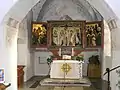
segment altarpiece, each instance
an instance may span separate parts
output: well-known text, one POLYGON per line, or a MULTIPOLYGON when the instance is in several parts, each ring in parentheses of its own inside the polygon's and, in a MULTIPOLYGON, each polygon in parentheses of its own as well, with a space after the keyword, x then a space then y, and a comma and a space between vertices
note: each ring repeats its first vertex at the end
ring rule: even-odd
POLYGON ((85 28, 85 21, 48 21, 48 22, 50 26, 50 35, 49 37, 51 41, 50 40, 50 45, 53 46, 60 47, 60 46, 62 47, 67 46, 67 47, 71 46, 75 47, 73 46, 78 47, 83 47, 84 42, 83 41, 83 32, 85 28))
POLYGON ((103 22, 101 21, 88 22, 84 21, 76 20, 63 20, 59 21, 53 20, 52 21, 42 22, 32 22, 32 28, 31 39, 32 37, 31 43, 32 47, 40 47, 38 48, 45 46, 48 48, 55 47, 53 48, 68 47, 75 47, 73 48, 79 47, 79 49, 94 48, 94 47, 96 48, 103 47, 103 22))

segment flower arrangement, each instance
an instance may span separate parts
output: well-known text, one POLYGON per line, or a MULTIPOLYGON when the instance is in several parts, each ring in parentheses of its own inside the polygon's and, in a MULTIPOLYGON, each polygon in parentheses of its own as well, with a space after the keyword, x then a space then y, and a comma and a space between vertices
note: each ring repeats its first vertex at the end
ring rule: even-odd
POLYGON ((100 63, 99 59, 99 55, 91 55, 93 56, 89 57, 89 64, 95 64, 99 65, 100 63))
POLYGON ((47 64, 50 65, 53 61, 53 56, 50 56, 50 58, 47 58, 47 64))
POLYGON ((81 54, 77 56, 76 59, 78 61, 83 61, 84 60, 84 56, 85 55, 81 54))
POLYGON ((52 61, 53 63, 53 56, 49 56, 51 57, 47 58, 47 63, 49 67, 48 76, 50 74, 51 66, 52 61))

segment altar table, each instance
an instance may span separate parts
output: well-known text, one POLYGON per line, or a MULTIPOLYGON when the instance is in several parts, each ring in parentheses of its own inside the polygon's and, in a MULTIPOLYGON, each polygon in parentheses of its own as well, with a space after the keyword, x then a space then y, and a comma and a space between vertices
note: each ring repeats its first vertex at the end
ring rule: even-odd
POLYGON ((51 64, 50 78, 61 78, 76 79, 80 79, 78 78, 82 77, 82 63, 78 61, 74 60, 55 60, 57 61, 53 61, 51 64))

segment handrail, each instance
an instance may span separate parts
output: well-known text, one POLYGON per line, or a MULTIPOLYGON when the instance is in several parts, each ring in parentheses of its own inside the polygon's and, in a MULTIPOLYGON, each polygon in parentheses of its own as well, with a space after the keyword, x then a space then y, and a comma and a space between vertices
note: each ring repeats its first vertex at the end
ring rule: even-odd
MULTIPOLYGON (((109 70, 110 72, 114 70, 115 70, 120 67, 120 66, 118 66, 109 70)), ((106 75, 108 73, 107 69, 106 72, 102 75, 106 75)))
POLYGON ((110 72, 114 70, 115 70, 120 67, 120 66, 118 66, 116 67, 111 69, 107 68, 106 67, 106 72, 102 75, 106 75, 108 72, 108 90, 110 90, 110 72))

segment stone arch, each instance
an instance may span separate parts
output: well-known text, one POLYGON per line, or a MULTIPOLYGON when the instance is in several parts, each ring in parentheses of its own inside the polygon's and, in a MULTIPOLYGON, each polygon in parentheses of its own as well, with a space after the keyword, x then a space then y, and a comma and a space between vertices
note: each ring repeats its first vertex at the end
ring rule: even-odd
MULTIPOLYGON (((10 48, 6 49, 10 52, 6 54, 10 57, 5 60, 9 60, 16 63, 14 64, 18 64, 15 62, 17 59, 17 55, 13 55, 16 53, 17 53, 16 46, 17 48, 17 41, 18 27, 20 23, 25 17, 26 15, 31 9, 32 8, 38 3, 40 3, 39 10, 34 12, 36 13, 34 14, 37 14, 42 7, 42 6, 45 2, 47 0, 22 0, 24 1, 19 0, 10 10, 6 15, 3 20, 2 25, 3 28, 1 29, 4 29, 5 35, 4 37, 6 37, 9 36, 9 37, 8 40, 8 41, 11 40, 10 43, 4 45, 8 45, 6 46, 10 48), (12 33, 10 36, 8 34, 9 33, 12 33), (14 32, 14 36, 11 35, 13 34, 14 32), (29 1, 29 5, 28 3, 29 1), (26 7, 23 7, 24 6, 26 7), (13 49, 15 50, 12 50, 13 49)), ((106 4, 103 0, 102 1, 100 0, 87 0, 92 6, 93 4, 93 7, 97 9, 103 17, 105 21, 107 21, 108 24, 108 20, 113 19, 117 20, 117 17, 116 16, 112 11, 106 4), (113 16, 110 16, 111 15, 113 16)), ((16 71, 17 69, 16 65, 15 67, 12 67, 12 64, 11 63, 9 64, 10 66, 9 70, 13 70, 11 69, 14 68, 13 72, 14 71, 15 71, 15 75, 13 75, 11 74, 10 76, 6 75, 6 80, 7 78, 9 83, 9 80, 12 84, 11 88, 8 89, 11 90, 17 90, 16 87, 17 89, 16 79, 13 80, 8 78, 14 78, 16 77, 17 79, 17 75, 16 71)), ((9 74, 8 72, 7 74, 9 74)))
POLYGON ((102 20, 103 18, 98 12, 97 14, 97 10, 90 5, 89 2, 80 0, 69 0, 69 5, 67 0, 56 1, 58 0, 51 0, 53 1, 46 0, 45 4, 44 4, 42 9, 40 11, 38 16, 37 21, 41 21, 54 20, 58 20, 62 17, 67 15, 73 19, 74 20, 84 20, 89 21, 102 20))

